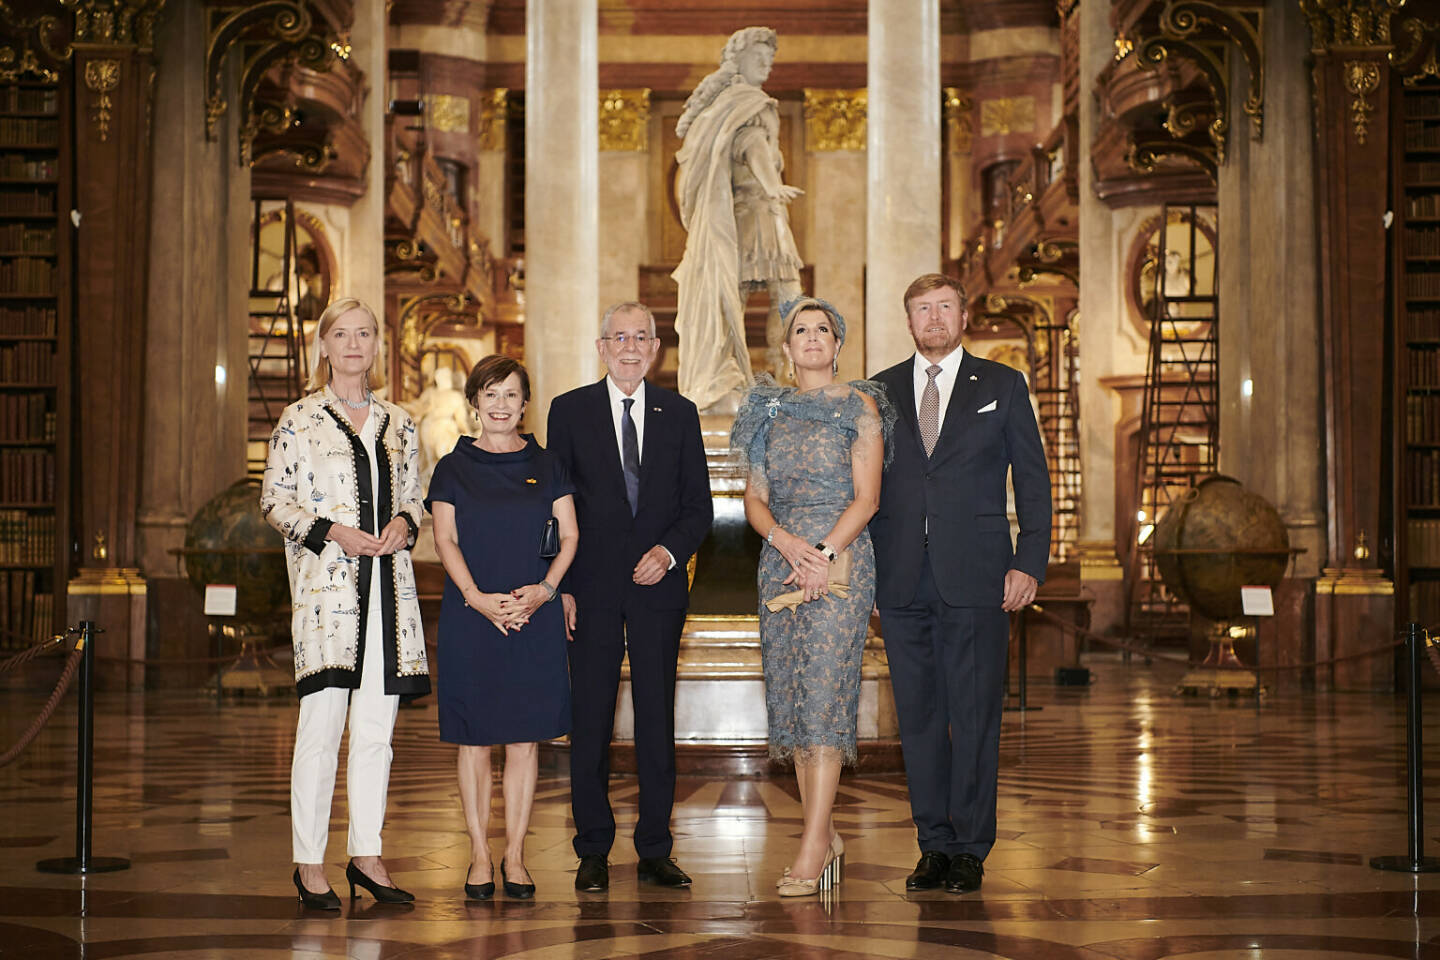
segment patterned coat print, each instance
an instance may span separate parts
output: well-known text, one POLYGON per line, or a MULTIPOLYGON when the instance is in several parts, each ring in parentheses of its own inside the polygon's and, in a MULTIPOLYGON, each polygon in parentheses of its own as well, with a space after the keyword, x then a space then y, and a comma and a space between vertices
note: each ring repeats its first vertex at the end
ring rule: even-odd
POLYGON ((292 595, 292 635, 297 686, 300 696, 325 687, 359 688, 372 562, 379 562, 383 631, 372 635, 384 636, 385 693, 413 697, 429 692, 428 666, 411 553, 422 515, 422 492, 419 485, 417 428, 410 416, 398 406, 376 399, 369 415, 377 417, 378 490, 372 491, 367 449, 343 411, 338 397, 327 387, 290 404, 282 413, 272 435, 260 500, 262 514, 286 539, 286 557, 292 595), (403 517, 411 530, 406 547, 387 557, 347 557, 336 542, 324 539, 335 522, 378 534, 395 516, 403 517), (374 530, 370 510, 359 507, 374 498, 379 528, 374 530))

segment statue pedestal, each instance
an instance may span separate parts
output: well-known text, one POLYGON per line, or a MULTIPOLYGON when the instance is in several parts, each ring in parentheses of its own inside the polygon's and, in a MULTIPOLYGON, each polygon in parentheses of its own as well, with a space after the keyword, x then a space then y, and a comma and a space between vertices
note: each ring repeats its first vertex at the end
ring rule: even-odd
MULTIPOLYGON (((728 446, 732 416, 701 417, 715 511, 711 533, 696 556, 690 606, 681 641, 675 697, 676 763, 680 775, 763 776, 787 774, 787 766, 769 759, 764 679, 761 658, 755 575, 762 541, 745 522, 743 506, 744 474, 728 446)), ((863 658, 858 724, 858 769, 867 773, 903 773, 893 696, 883 644, 872 623, 863 658)), ((613 772, 634 772, 634 719, 628 660, 623 664, 610 765, 613 772)), ((542 763, 553 769, 568 762, 568 741, 562 739, 542 745, 542 763)))

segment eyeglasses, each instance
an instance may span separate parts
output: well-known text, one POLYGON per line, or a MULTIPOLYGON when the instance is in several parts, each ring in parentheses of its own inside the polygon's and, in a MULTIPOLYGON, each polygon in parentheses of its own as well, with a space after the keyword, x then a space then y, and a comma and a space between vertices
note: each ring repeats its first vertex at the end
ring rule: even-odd
POLYGON ((619 334, 601 337, 599 339, 612 342, 618 348, 623 348, 628 344, 632 344, 638 348, 644 348, 648 343, 659 338, 643 333, 619 334))

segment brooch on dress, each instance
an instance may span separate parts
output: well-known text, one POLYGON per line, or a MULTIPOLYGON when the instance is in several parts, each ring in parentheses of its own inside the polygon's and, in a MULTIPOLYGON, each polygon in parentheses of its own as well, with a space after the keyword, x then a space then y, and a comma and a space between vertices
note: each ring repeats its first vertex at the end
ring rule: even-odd
POLYGON ((766 407, 768 417, 773 419, 777 417, 780 404, 779 398, 772 398, 767 403, 766 407))

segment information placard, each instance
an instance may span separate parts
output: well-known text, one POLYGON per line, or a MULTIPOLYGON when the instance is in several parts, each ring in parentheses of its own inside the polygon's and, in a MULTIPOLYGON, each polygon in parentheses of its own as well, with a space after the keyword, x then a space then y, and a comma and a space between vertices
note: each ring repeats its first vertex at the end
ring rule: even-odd
POLYGON ((235 616, 237 603, 237 589, 236 585, 220 584, 208 584, 206 588, 204 602, 204 614, 208 616, 235 616))
POLYGON ((1245 615, 1252 616, 1273 616, 1275 612, 1271 588, 1267 586, 1241 586, 1242 609, 1245 615))

